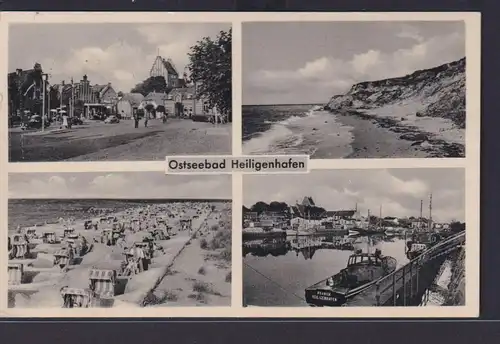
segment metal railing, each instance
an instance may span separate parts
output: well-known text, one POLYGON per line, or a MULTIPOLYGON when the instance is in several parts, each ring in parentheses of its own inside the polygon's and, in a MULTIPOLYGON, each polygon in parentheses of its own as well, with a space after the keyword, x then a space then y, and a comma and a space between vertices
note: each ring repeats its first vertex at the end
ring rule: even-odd
POLYGON ((357 292, 351 293, 348 297, 352 300, 365 298, 372 301, 370 302, 375 306, 385 305, 392 299, 393 306, 402 301, 405 306, 408 294, 412 298, 422 291, 420 287, 421 269, 425 267, 438 259, 447 255, 460 247, 465 243, 465 230, 444 240, 423 252, 423 253, 400 268, 389 274, 371 283, 357 292), (403 299, 400 300, 401 293, 403 299))

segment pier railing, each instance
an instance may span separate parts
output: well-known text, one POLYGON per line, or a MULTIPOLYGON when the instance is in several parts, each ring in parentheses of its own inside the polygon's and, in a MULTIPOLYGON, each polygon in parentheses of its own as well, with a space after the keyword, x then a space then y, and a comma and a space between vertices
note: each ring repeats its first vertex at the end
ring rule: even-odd
POLYGON ((442 241, 425 251, 420 255, 392 273, 385 276, 356 293, 349 295, 345 306, 399 306, 418 305, 423 294, 430 286, 434 281, 444 261, 449 254, 462 246, 465 242, 465 230, 442 241))

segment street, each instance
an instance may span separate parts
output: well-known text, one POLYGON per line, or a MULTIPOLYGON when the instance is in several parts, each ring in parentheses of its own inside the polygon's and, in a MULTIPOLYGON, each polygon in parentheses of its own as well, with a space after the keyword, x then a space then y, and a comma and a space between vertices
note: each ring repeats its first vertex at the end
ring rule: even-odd
POLYGON ((80 161, 147 161, 164 160, 166 155, 176 155, 231 154, 231 124, 216 125, 179 119, 169 119, 165 124, 160 120, 150 120, 146 129, 143 120, 138 128, 134 128, 133 120, 123 120, 117 124, 107 124, 95 121, 86 121, 82 126, 75 126, 71 129, 59 129, 58 124, 54 123, 43 132, 39 130, 26 132, 16 128, 9 129, 9 162, 80 161))

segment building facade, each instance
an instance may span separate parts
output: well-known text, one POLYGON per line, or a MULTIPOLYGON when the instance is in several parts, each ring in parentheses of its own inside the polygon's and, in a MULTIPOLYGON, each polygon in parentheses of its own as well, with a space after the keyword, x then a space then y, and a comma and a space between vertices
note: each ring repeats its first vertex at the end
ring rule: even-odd
POLYGON ((116 106, 118 115, 119 115, 124 119, 131 119, 136 115, 140 105, 144 98, 143 94, 137 93, 127 93, 122 96, 118 101, 116 106))
POLYGON ((179 74, 173 63, 172 59, 166 59, 160 56, 157 56, 150 70, 150 77, 154 77, 163 76, 166 82, 167 88, 172 88, 181 87, 180 83, 179 74))

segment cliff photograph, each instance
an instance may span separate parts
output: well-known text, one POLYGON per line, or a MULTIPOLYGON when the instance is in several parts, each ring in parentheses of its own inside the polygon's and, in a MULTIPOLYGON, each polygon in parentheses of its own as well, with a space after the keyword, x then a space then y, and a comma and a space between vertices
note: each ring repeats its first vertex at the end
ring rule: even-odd
POLYGON ((248 23, 243 25, 243 153, 248 154, 309 154, 313 159, 350 158, 450 158, 465 157, 466 106, 466 76, 465 23, 456 21, 374 22, 354 22, 248 23))

